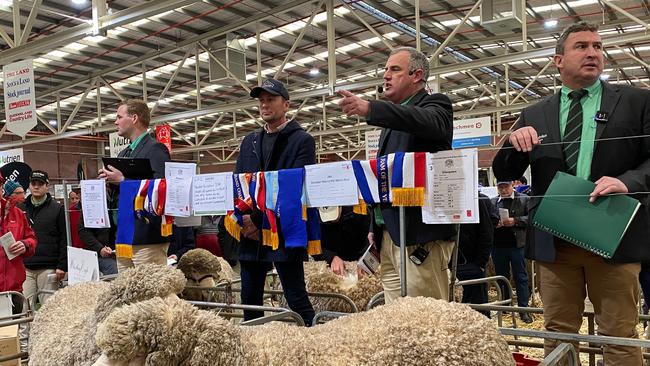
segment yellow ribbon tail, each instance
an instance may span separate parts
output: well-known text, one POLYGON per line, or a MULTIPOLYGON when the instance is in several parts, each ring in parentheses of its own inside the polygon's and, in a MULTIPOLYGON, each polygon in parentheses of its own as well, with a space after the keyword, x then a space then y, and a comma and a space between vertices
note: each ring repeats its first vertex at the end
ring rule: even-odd
POLYGON ((229 216, 225 216, 225 221, 224 225, 226 229, 227 232, 234 238, 238 241, 240 241, 240 238, 241 228, 237 222, 234 218, 228 215, 229 216))
POLYGON ((423 187, 419 187, 415 188, 392 188, 392 202, 393 206, 424 206, 424 200, 425 193, 423 187))
POLYGON ((145 197, 143 196, 137 195, 134 202, 134 210, 136 211, 140 211, 144 209, 144 205, 145 197))
POLYGON ((116 244, 116 257, 121 258, 126 258, 128 259, 133 258, 133 250, 132 245, 126 244, 116 244))
POLYGON ((307 221, 307 207, 306 205, 302 205, 302 219, 305 221, 307 221))
POLYGON ((364 201, 360 199, 358 204, 354 206, 353 207, 353 213, 360 215, 366 215, 368 214, 367 209, 367 205, 364 201))
POLYGON ((308 255, 317 255, 322 253, 321 242, 320 240, 310 240, 309 242, 308 240, 308 245, 307 249, 308 251, 308 255))

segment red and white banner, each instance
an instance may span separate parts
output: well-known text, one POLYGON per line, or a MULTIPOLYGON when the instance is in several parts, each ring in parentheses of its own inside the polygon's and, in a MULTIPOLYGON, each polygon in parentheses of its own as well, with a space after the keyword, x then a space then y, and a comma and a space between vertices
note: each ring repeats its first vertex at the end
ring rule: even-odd
POLYGON ((33 63, 31 59, 6 65, 3 67, 4 87, 4 95, 6 122, 7 129, 18 136, 23 137, 37 125, 34 82, 34 78, 33 63))
POLYGON ((156 139, 167 147, 171 155, 172 146, 171 137, 171 128, 170 126, 165 124, 166 125, 157 125, 156 128, 156 139))

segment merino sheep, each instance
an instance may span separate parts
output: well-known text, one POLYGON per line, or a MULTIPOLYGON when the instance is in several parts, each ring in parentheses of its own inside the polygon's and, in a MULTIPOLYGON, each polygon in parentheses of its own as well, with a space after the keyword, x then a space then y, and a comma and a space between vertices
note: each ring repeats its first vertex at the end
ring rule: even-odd
MULTIPOLYGON (((187 286, 197 287, 212 288, 221 284, 229 284, 233 282, 235 274, 228 262, 222 258, 214 255, 206 249, 192 249, 182 256, 178 263, 177 268, 182 271, 187 279, 187 286)), ((187 300, 226 302, 231 302, 234 300, 228 297, 229 294, 222 292, 214 292, 211 298, 209 292, 196 289, 186 289, 182 292, 181 297, 187 300)))
POLYGON ((402 298, 389 305, 382 306, 363 313, 354 314, 311 328, 299 327, 281 323, 272 323, 260 326, 246 327, 231 324, 212 313, 197 309, 179 299, 153 299, 115 309, 97 331, 97 343, 104 353, 108 365, 124 364, 136 358, 145 360, 147 365, 255 365, 317 366, 334 365, 399 365, 502 366, 514 364, 508 345, 491 322, 465 305, 427 298, 402 298))
POLYGON ((69 286, 55 293, 36 314, 31 329, 29 347, 30 360, 28 364, 33 366, 62 365, 84 366, 93 364, 101 354, 94 341, 97 326, 115 309, 125 305, 158 297, 167 297, 181 292, 185 285, 185 278, 181 272, 169 267, 156 265, 142 265, 121 273, 113 282, 86 283, 69 286))
MULTIPOLYGON (((365 275, 360 278, 357 277, 357 264, 354 262, 345 262, 347 272, 346 276, 335 275, 325 262, 321 261, 304 262, 305 281, 308 292, 318 292, 342 294, 350 298, 355 304, 359 311, 363 311, 372 297, 383 290, 379 277, 376 275, 365 275)), ((316 313, 323 311, 350 312, 353 310, 347 301, 341 299, 311 296, 310 299, 316 313)), ((289 307, 284 297, 279 305, 283 307, 289 307)))

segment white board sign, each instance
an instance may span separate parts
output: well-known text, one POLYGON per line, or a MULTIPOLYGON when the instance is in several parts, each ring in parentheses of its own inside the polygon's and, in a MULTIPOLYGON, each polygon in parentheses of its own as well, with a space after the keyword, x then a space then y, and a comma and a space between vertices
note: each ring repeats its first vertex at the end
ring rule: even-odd
POLYGON ((23 148, 12 149, 8 150, 0 151, 0 167, 12 162, 24 162, 24 153, 23 148))
POLYGON ((381 130, 376 130, 370 131, 365 132, 366 150, 365 149, 366 155, 366 160, 374 159, 377 157, 377 153, 379 149, 379 139, 380 141, 381 130))
POLYGON ((491 130, 491 117, 483 117, 459 120, 453 120, 453 135, 452 148, 455 149, 491 145, 492 141, 491 130))
POLYGON ((356 205, 359 201, 358 188, 351 161, 341 161, 332 163, 318 164, 305 166, 305 188, 308 207, 319 207, 342 206, 356 205))
POLYGON ((99 281, 99 270, 97 252, 71 247, 67 247, 68 251, 68 284, 71 285, 77 283, 89 282, 94 281, 99 281))
POLYGON ((109 141, 110 157, 117 157, 120 152, 130 145, 131 141, 127 138, 119 136, 117 132, 109 133, 109 141))
POLYGON ((64 192, 63 185, 63 184, 55 184, 54 187, 54 198, 57 199, 64 199, 64 196, 69 194, 74 188, 74 186, 70 184, 67 185, 67 192, 64 192))
POLYGON ((232 173, 216 173, 212 174, 204 174, 194 176, 192 182, 192 203, 193 215, 199 216, 212 215, 224 215, 226 211, 234 209, 233 194, 233 188, 232 173))
POLYGON ((478 200, 478 149, 472 149, 440 151, 432 154, 427 152, 427 174, 425 206, 422 207, 422 218, 424 223, 429 224, 462 223, 479 223, 478 200))
POLYGON ((4 105, 5 109, 7 130, 19 136, 23 137, 37 125, 37 120, 35 98, 33 60, 30 59, 6 65, 3 67, 4 85, 4 105))

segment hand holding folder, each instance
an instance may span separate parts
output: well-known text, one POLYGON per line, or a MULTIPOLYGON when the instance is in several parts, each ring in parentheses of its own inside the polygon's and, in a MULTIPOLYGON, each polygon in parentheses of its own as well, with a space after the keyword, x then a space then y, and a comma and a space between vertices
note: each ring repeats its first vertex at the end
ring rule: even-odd
POLYGON ((589 197, 597 184, 559 171, 553 179, 534 215, 533 225, 540 229, 606 258, 611 259, 640 206, 640 202, 630 197, 622 195, 598 197, 592 204, 589 197))

